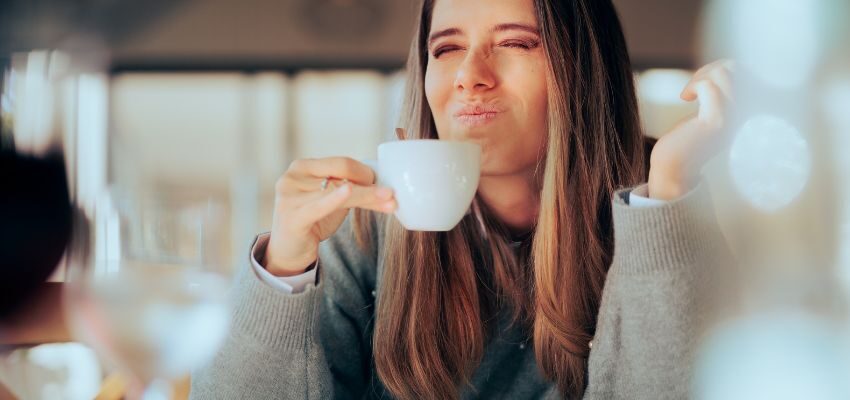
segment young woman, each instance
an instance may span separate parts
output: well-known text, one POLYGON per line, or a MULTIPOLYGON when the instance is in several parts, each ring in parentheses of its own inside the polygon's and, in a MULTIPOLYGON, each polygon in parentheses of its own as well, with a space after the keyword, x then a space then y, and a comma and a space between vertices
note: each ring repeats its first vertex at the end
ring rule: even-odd
POLYGON ((375 186, 373 171, 350 158, 297 160, 278 181, 272 233, 259 236, 235 289, 237 305, 233 330, 213 364, 193 375, 193 398, 541 398, 687 398, 689 368, 698 327, 695 291, 702 262, 721 247, 703 187, 698 182, 699 169, 718 144, 724 104, 729 94, 728 66, 720 62, 701 69, 681 94, 685 100, 700 100, 700 113, 657 142, 649 163, 645 162, 631 69, 620 25, 610 0, 425 0, 409 59, 404 125, 410 137, 478 142, 483 148, 482 175, 472 212, 450 232, 410 232, 386 215, 396 207, 391 190, 375 186))

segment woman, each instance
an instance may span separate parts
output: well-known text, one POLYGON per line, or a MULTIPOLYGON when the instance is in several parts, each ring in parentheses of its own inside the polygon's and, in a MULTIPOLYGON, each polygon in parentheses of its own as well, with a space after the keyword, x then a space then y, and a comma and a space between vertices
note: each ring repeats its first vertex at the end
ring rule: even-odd
POLYGON ((384 216, 396 207, 391 190, 373 185, 373 171, 348 157, 296 161, 278 181, 272 232, 258 238, 252 252, 252 268, 244 268, 236 288, 237 306, 234 329, 214 363, 193 376, 193 398, 352 398, 389 396, 400 398, 616 398, 686 398, 691 351, 697 330, 693 299, 699 262, 718 237, 705 213, 707 203, 696 178, 709 153, 695 150, 716 147, 728 85, 727 67, 720 63, 701 69, 683 93, 683 99, 700 101, 700 115, 682 124, 654 146, 647 183, 630 197, 631 189, 647 176, 630 65, 616 13, 609 0, 508 0, 425 0, 408 64, 409 79, 404 124, 412 137, 479 142, 483 148, 482 173, 474 209, 454 230, 444 233, 404 231, 395 220, 384 216), (350 208, 359 208, 355 218, 346 220, 350 208))

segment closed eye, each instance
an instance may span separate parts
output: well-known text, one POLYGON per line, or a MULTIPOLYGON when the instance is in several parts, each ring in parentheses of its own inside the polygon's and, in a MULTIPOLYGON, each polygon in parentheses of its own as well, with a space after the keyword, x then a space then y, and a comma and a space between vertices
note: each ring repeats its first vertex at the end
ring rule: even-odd
POLYGON ((514 48, 529 50, 535 48, 539 45, 539 41, 510 41, 499 44, 503 47, 514 48))
MULTIPOLYGON (((525 50, 530 50, 535 48, 539 46, 540 42, 538 41, 530 41, 513 40, 500 43, 499 46, 507 48, 515 48, 525 50)), ((443 54, 463 49, 461 47, 454 45, 446 45, 448 46, 437 47, 433 52, 433 57, 438 58, 443 54)))
POLYGON ((438 58, 443 54, 448 52, 455 51, 460 49, 460 47, 454 46, 444 46, 438 48, 434 50, 433 54, 434 58, 438 58))

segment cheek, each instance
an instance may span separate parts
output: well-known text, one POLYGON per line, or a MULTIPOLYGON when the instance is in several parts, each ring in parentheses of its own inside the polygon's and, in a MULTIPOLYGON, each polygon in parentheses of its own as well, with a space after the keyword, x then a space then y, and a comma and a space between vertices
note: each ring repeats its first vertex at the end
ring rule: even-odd
POLYGON ((444 75, 440 70, 430 69, 426 71, 424 82, 425 95, 436 125, 438 137, 442 139, 447 132, 443 132, 447 129, 446 112, 446 107, 450 94, 451 85, 447 85, 444 75))
POLYGON ((545 118, 548 111, 548 90, 545 73, 541 67, 534 67, 534 78, 529 86, 533 88, 534 95, 533 100, 537 110, 540 110, 539 115, 543 117, 543 123, 545 123, 545 118))
POLYGON ((426 70, 424 81, 424 90, 429 104, 435 112, 443 107, 445 103, 446 91, 443 75, 439 70, 433 69, 426 70))
POLYGON ((540 69, 536 66, 534 67, 525 69, 524 79, 518 80, 513 88, 515 93, 522 98, 521 102, 524 104, 523 111, 524 115, 520 117, 522 123, 528 131, 528 133, 537 137, 546 135, 546 129, 548 113, 548 93, 545 76, 541 76, 540 69))
POLYGON ((548 137, 548 91, 545 76, 538 76, 540 70, 535 67, 536 74, 528 76, 534 78, 526 81, 526 101, 528 105, 526 120, 528 136, 523 146, 525 157, 535 159, 540 156, 542 150, 547 145, 548 137))
POLYGON ((433 103, 432 99, 434 96, 434 92, 435 86, 433 80, 433 76, 429 69, 425 74, 424 83, 424 87, 426 98, 429 104, 433 103))
POLYGON ((503 81, 505 86, 523 106, 521 110, 523 114, 520 118, 529 129, 536 129, 545 124, 548 104, 546 78, 546 61, 534 58, 525 58, 506 67, 504 75, 506 79, 503 81))

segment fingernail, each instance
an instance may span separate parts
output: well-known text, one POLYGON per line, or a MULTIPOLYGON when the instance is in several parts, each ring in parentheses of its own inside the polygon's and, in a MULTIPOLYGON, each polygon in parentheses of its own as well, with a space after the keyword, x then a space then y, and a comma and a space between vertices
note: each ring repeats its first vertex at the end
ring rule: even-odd
POLYGON ((393 202, 386 202, 382 207, 383 209, 388 212, 391 212, 395 210, 395 203, 393 202))
POLYGON ((393 193, 391 189, 384 187, 380 187, 375 190, 375 194, 378 198, 383 199, 387 199, 391 198, 393 193))

